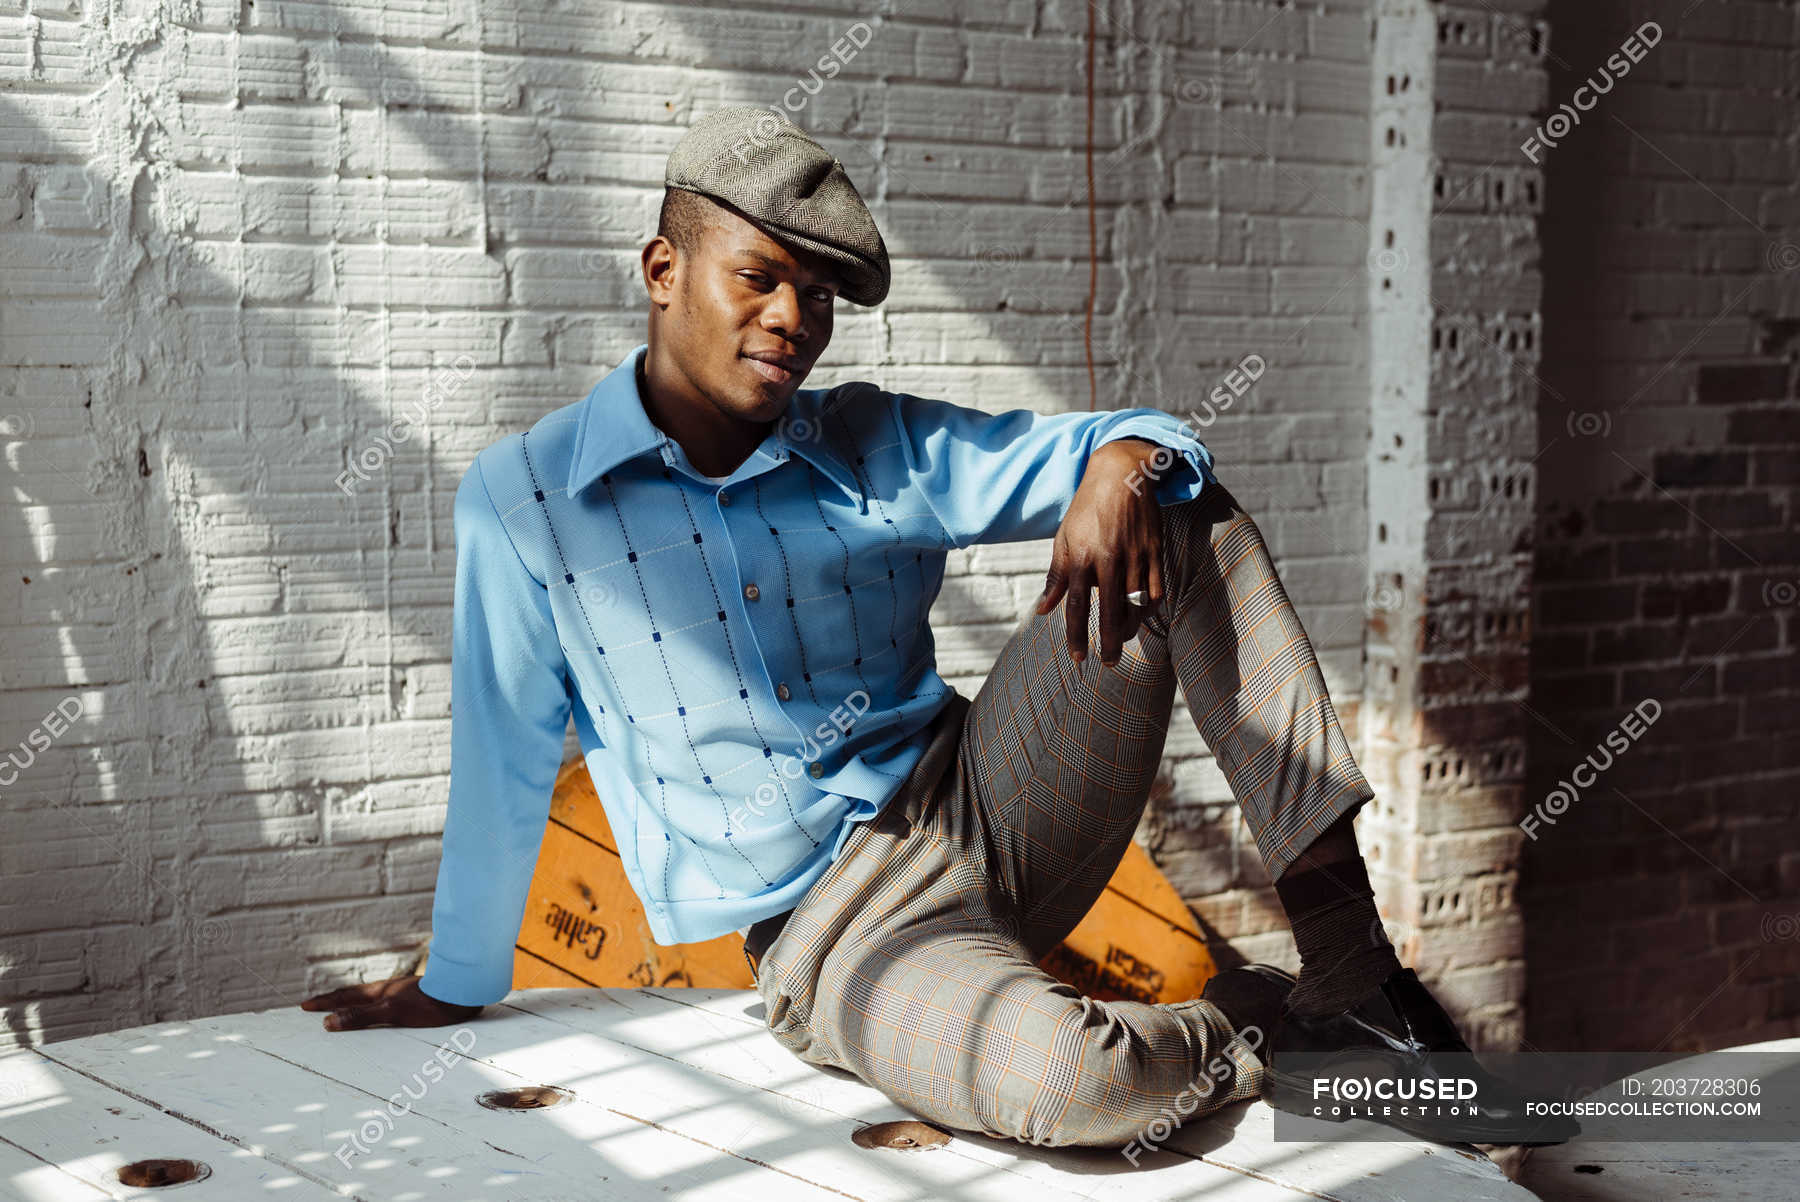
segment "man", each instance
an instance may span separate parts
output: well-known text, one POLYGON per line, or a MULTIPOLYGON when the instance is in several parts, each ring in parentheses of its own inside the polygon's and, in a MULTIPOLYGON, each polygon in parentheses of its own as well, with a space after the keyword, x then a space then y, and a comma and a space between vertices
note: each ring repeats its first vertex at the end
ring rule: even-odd
MULTIPOLYGON (((855 383, 818 391, 799 387, 831 339, 835 298, 878 305, 890 283, 886 245, 843 167, 812 138, 756 108, 729 108, 698 122, 669 156, 660 229, 641 252, 650 338, 583 400, 482 451, 457 491, 451 786, 427 972, 309 998, 331 1029, 461 1022, 509 992, 513 948, 571 715, 632 884, 660 943, 698 941, 741 929, 773 1034, 801 1058, 854 1072, 928 1120, 1034 1143, 1121 1146, 1201 1082, 1202 1112, 1264 1091, 1276 1105, 1301 1108, 1305 1081, 1280 1072, 1283 1054, 1356 1049, 1401 1078, 1426 1075, 1428 1052, 1465 1049, 1447 1017, 1384 938, 1350 819, 1374 793, 1354 762, 1307 639, 1254 524, 1213 475, 1210 452, 1161 410, 995 414, 855 383), (1167 1006, 1090 1000, 1034 966, 1089 910, 1127 847, 1156 772, 1177 685, 1237 797, 1293 927, 1302 962, 1298 980, 1262 965, 1218 975, 1203 998, 1167 1006), (928 617, 951 547, 1056 536, 1045 588, 971 702, 937 675, 928 617)), ((1502 1105, 1498 1114, 1426 1134, 1498 1142, 1543 1134, 1502 1105)))

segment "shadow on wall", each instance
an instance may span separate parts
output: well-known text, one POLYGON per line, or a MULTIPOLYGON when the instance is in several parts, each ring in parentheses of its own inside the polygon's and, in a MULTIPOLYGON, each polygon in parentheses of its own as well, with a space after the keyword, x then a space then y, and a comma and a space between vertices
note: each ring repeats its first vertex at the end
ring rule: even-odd
MULTIPOLYGON (((384 888, 412 857, 379 839, 423 833, 427 801, 403 780, 384 796, 330 780, 348 739, 366 742, 375 780, 387 755, 378 725, 444 702, 418 696, 406 673, 445 644, 448 608, 423 630, 394 609, 412 576, 449 581, 448 501, 457 478, 424 428, 348 492, 334 486, 350 455, 370 445, 453 357, 440 349, 397 350, 386 326, 406 282, 382 272, 358 298, 338 291, 343 260, 305 239, 205 237, 224 194, 184 195, 183 165, 228 166, 229 138, 187 136, 173 94, 148 92, 128 66, 95 93, 0 97, 16 159, 14 212, 41 232, 5 234, 35 266, 6 305, 0 339, 8 369, 0 386, 13 502, 0 517, 0 549, 17 615, 3 707, 8 731, 30 732, 11 753, 27 763, 0 793, 8 857, 3 918, 12 948, 1 999, 9 1039, 27 1042, 298 999, 313 981, 308 931, 362 933, 367 943, 330 935, 334 952, 405 970, 429 908, 384 888), (343 900, 313 905, 302 931, 286 906, 325 893, 343 900), (334 821, 360 833, 361 842, 331 844, 334 821)), ((181 31, 159 26, 134 29, 134 50, 179 46, 181 31)), ((219 173, 243 217, 253 182, 281 191, 282 177, 257 180, 219 173)), ((347 72, 338 86, 378 98, 397 81, 347 72)), ((289 201, 320 203, 316 179, 287 178, 289 201)), ((456 163, 463 148, 439 143, 439 161, 456 163)))
MULTIPOLYGON (((535 121, 606 88, 605 63, 571 59, 566 79, 529 91, 499 54, 472 78, 421 78, 415 31, 353 29, 351 11, 322 9, 292 18, 339 23, 304 39, 266 39, 225 85, 219 64, 182 57, 193 35, 157 17, 86 32, 108 73, 88 96, 55 87, 2 94, 15 245, 32 264, 0 313, 0 398, 14 501, 0 516, 0 554, 14 614, 0 717, 33 757, 0 792, 7 964, 0 1000, 11 1040, 58 1039, 176 1016, 191 1017, 296 1001, 329 980, 407 972, 428 932, 447 751, 452 496, 463 465, 487 441, 583 394, 641 335, 635 253, 654 222, 657 171, 688 117, 650 95, 642 119, 667 123, 654 146, 636 128, 593 122, 564 163, 535 121), (278 121, 251 171, 238 170, 250 115, 278 121), (503 98, 510 115, 483 128, 471 87, 503 98), (583 180, 582 204, 524 187, 583 180), (424 397, 432 412, 403 439, 386 438, 424 397), (158 89, 163 57, 195 94, 158 89), (346 746, 362 748, 361 769, 346 770, 346 746)), ((1081 213, 1072 207, 1032 231, 968 223, 969 265, 941 287, 992 309, 981 324, 995 342, 1022 342, 1013 363, 1044 394, 1085 401, 1079 324, 1038 297, 1087 253, 1081 213), (1041 238, 1045 263, 1018 262, 1026 236, 1041 238)), ((750 101, 767 102, 768 79, 743 80, 706 12, 658 16, 664 56, 692 58, 750 101)), ((1102 375, 1101 407, 1158 403, 1180 412, 1156 382, 1194 364, 1135 331, 1124 363, 1102 375)), ((850 361, 892 362, 910 351, 883 316, 843 320, 834 346, 850 361)), ((854 138, 872 83, 847 81, 810 102, 803 123, 854 138)), ((482 5, 488 29, 555 24, 553 11, 482 5)), ((667 92, 703 109, 723 101, 668 64, 667 92)), ((884 142, 862 137, 851 171, 875 191, 884 142)), ((927 359, 943 322, 971 319, 951 304, 913 327, 927 359)), ((1097 320, 1096 348, 1126 344, 1131 310, 1097 320)), ((1017 617, 970 586, 964 621, 1017 617)), ((1175 102, 1160 65, 1144 79, 1151 105, 1175 102)), ((1132 200, 1134 156, 1101 182, 1132 200)), ((946 210, 911 188, 909 222, 946 210)), ((1114 307, 1120 272, 1106 269, 1100 304, 1114 307)), ((904 160, 926 180, 930 156, 913 147, 904 160)))
POLYGON ((1642 6, 1562 0, 1551 3, 1553 106, 1596 77, 1634 29, 1656 43, 1547 156, 1537 576, 1532 654, 1534 710, 1522 878, 1527 935, 1527 1039, 1545 1049, 1697 1051, 1800 1032, 1800 678, 1794 657, 1800 553, 1796 529, 1796 356, 1800 351, 1800 161, 1796 161, 1797 15, 1792 5, 1654 6, 1654 31, 1642 6))
MULTIPOLYGON (((432 86, 344 10, 322 12, 344 36, 286 43, 266 75, 233 70, 240 106, 215 61, 183 58, 193 33, 154 17, 133 26, 81 28, 114 74, 85 96, 62 90, 0 96, 9 159, 11 247, 32 264, 0 313, 0 401, 13 501, 0 516, 0 553, 13 614, 3 715, 17 771, 0 789, 5 881, 0 925, 10 936, 0 1000, 9 1042, 53 1040, 157 1020, 299 1001, 346 963, 373 977, 409 971, 428 930, 447 743, 452 498, 463 467, 480 444, 591 387, 597 356, 552 360, 553 323, 528 327, 504 307, 502 263, 488 252, 486 178, 467 126, 435 109, 432 86), (237 170, 252 115, 273 123, 252 171, 237 170), (182 92, 159 87, 158 55, 175 62, 182 92), (306 95, 338 103, 277 109, 269 103, 306 95), (363 771, 346 773, 346 747, 362 747, 363 771), (321 174, 306 155, 339 155, 321 174)), ((565 221, 571 270, 616 271, 608 214, 565 221)), ((606 355, 637 341, 639 316, 599 316, 580 334, 606 355)))

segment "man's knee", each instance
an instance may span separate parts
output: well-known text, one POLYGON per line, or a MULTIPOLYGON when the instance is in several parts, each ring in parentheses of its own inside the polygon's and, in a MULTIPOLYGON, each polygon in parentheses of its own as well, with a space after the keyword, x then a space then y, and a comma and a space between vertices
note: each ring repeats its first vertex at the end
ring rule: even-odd
POLYGON ((1222 1092, 1215 1084, 1196 1080, 1168 1095, 1139 1094, 1132 1101, 1076 1114, 1067 1111, 1048 1119, 1028 1115, 1015 1137, 1040 1146, 1078 1146, 1115 1149, 1134 1166, 1145 1156, 1158 1150, 1186 1125, 1200 1120, 1223 1107, 1222 1092))
POLYGON ((1024 1142, 1047 1146, 1080 1146, 1115 1148, 1131 1162, 1161 1146, 1185 1125, 1205 1117, 1246 1094, 1243 1084, 1253 1092, 1256 1082, 1242 1082, 1243 1063, 1223 1052, 1190 1074, 1171 1068, 1167 1060, 1144 1054, 1147 1044, 1142 1032, 1123 1033, 1111 1025, 1123 1021, 1115 1016, 1105 1025, 1092 1025, 1094 1002, 1088 1000, 1071 1008, 1071 1020, 1084 1024, 1077 1040, 1056 1039, 1051 1047, 1074 1046, 1074 1054, 1053 1075, 1057 1084, 1039 1083, 1033 1096, 1007 1121, 1009 1135, 1024 1142))
POLYGON ((1191 500, 1161 506, 1160 570, 1162 575, 1163 605, 1146 613, 1143 624, 1160 637, 1166 635, 1170 619, 1190 603, 1197 592, 1220 585, 1224 569, 1216 549, 1223 530, 1232 523, 1246 524, 1252 521, 1225 487, 1215 481, 1191 500))

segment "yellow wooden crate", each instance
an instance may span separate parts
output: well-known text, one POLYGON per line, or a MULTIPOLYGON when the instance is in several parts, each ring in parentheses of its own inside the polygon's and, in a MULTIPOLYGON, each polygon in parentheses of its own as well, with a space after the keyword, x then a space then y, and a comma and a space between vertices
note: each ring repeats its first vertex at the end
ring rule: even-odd
MULTIPOLYGON (((565 763, 555 784, 549 819, 515 953, 513 988, 662 986, 748 988, 754 984, 736 932, 701 943, 661 946, 653 940, 640 902, 627 881, 608 822, 582 759, 565 763)), ((1188 906, 1136 842, 1130 844, 1107 888, 1074 931, 1039 962, 1044 969, 1088 995, 1105 1000, 1178 1001, 1195 998, 1216 968, 1188 906)))

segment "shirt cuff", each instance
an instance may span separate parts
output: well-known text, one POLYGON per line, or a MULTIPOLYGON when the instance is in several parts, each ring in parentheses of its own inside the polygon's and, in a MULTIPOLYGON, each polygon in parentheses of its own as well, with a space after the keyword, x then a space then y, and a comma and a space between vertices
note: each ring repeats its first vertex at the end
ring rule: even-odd
POLYGON ((1195 437, 1185 422, 1159 410, 1139 410, 1106 432, 1099 445, 1125 438, 1139 438, 1167 449, 1168 453, 1158 452, 1143 464, 1140 475, 1134 478, 1135 487, 1150 486, 1159 505, 1168 505, 1195 499, 1214 478, 1213 459, 1207 447, 1195 437))

